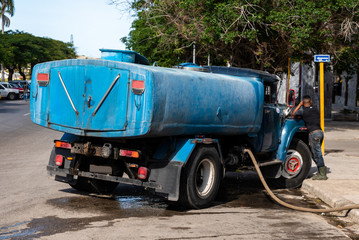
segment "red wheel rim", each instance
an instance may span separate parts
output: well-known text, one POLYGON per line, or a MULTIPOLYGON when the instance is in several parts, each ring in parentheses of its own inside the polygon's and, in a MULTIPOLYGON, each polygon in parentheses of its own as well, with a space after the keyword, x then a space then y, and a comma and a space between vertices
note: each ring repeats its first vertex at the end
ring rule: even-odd
POLYGON ((300 161, 296 158, 292 158, 288 160, 286 166, 286 167, 288 171, 293 173, 297 171, 300 167, 300 161))

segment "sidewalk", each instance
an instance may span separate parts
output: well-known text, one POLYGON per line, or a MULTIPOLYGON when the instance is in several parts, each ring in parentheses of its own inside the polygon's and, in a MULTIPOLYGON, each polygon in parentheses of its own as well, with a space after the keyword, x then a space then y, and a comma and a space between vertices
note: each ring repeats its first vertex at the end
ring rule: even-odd
MULTIPOLYGON (((359 204, 359 122, 350 122, 328 121, 325 124, 325 153, 324 160, 328 168, 329 168, 327 181, 315 181, 308 179, 303 182, 302 189, 304 191, 319 198, 327 204, 333 207, 345 206, 355 204, 359 204)), ((348 216, 357 223, 359 223, 359 209, 354 209, 349 212, 348 216)), ((317 171, 313 161, 311 174, 317 171)))

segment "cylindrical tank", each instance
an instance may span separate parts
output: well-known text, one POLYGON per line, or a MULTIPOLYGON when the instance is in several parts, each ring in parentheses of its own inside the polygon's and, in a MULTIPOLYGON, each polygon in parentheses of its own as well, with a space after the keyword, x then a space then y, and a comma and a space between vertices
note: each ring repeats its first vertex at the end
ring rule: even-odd
POLYGON ((264 88, 259 76, 233 76, 185 70, 146 66, 137 64, 103 60, 63 60, 36 65, 33 71, 31 91, 31 117, 33 122, 48 128, 83 136, 126 138, 131 137, 148 137, 201 134, 236 135, 258 132, 261 126, 263 110, 264 88))

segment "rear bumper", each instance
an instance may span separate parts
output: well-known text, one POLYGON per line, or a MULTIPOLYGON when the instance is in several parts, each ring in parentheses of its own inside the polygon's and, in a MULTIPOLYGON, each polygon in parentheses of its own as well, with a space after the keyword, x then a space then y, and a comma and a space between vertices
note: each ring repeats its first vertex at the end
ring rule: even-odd
POLYGON ((163 166, 159 166, 153 165, 150 171, 151 171, 148 181, 142 181, 137 179, 133 179, 121 177, 98 173, 82 171, 72 170, 72 168, 60 168, 56 166, 48 164, 47 171, 50 176, 54 177, 56 181, 68 183, 72 183, 77 180, 78 177, 82 177, 91 179, 95 179, 113 182, 130 185, 139 186, 143 187, 147 189, 152 189, 158 194, 166 198, 170 201, 178 201, 179 197, 179 191, 181 172, 183 166, 183 162, 174 161, 170 161, 167 165, 163 166))
POLYGON ((125 178, 116 176, 112 176, 105 174, 95 173, 82 171, 78 171, 72 175, 68 169, 61 169, 55 166, 48 165, 47 167, 47 171, 50 176, 55 176, 56 181, 60 178, 63 179, 59 181, 68 183, 73 179, 74 179, 79 176, 88 178, 101 180, 120 183, 125 184, 138 186, 142 186, 146 188, 161 189, 163 188, 158 184, 151 182, 142 182, 141 180, 125 178))

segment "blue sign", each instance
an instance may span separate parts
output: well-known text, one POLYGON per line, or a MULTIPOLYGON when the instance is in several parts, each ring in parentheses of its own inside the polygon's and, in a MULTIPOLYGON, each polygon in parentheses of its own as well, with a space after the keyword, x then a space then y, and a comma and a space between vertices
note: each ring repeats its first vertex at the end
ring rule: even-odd
POLYGON ((330 62, 330 55, 314 55, 314 62, 330 62))

